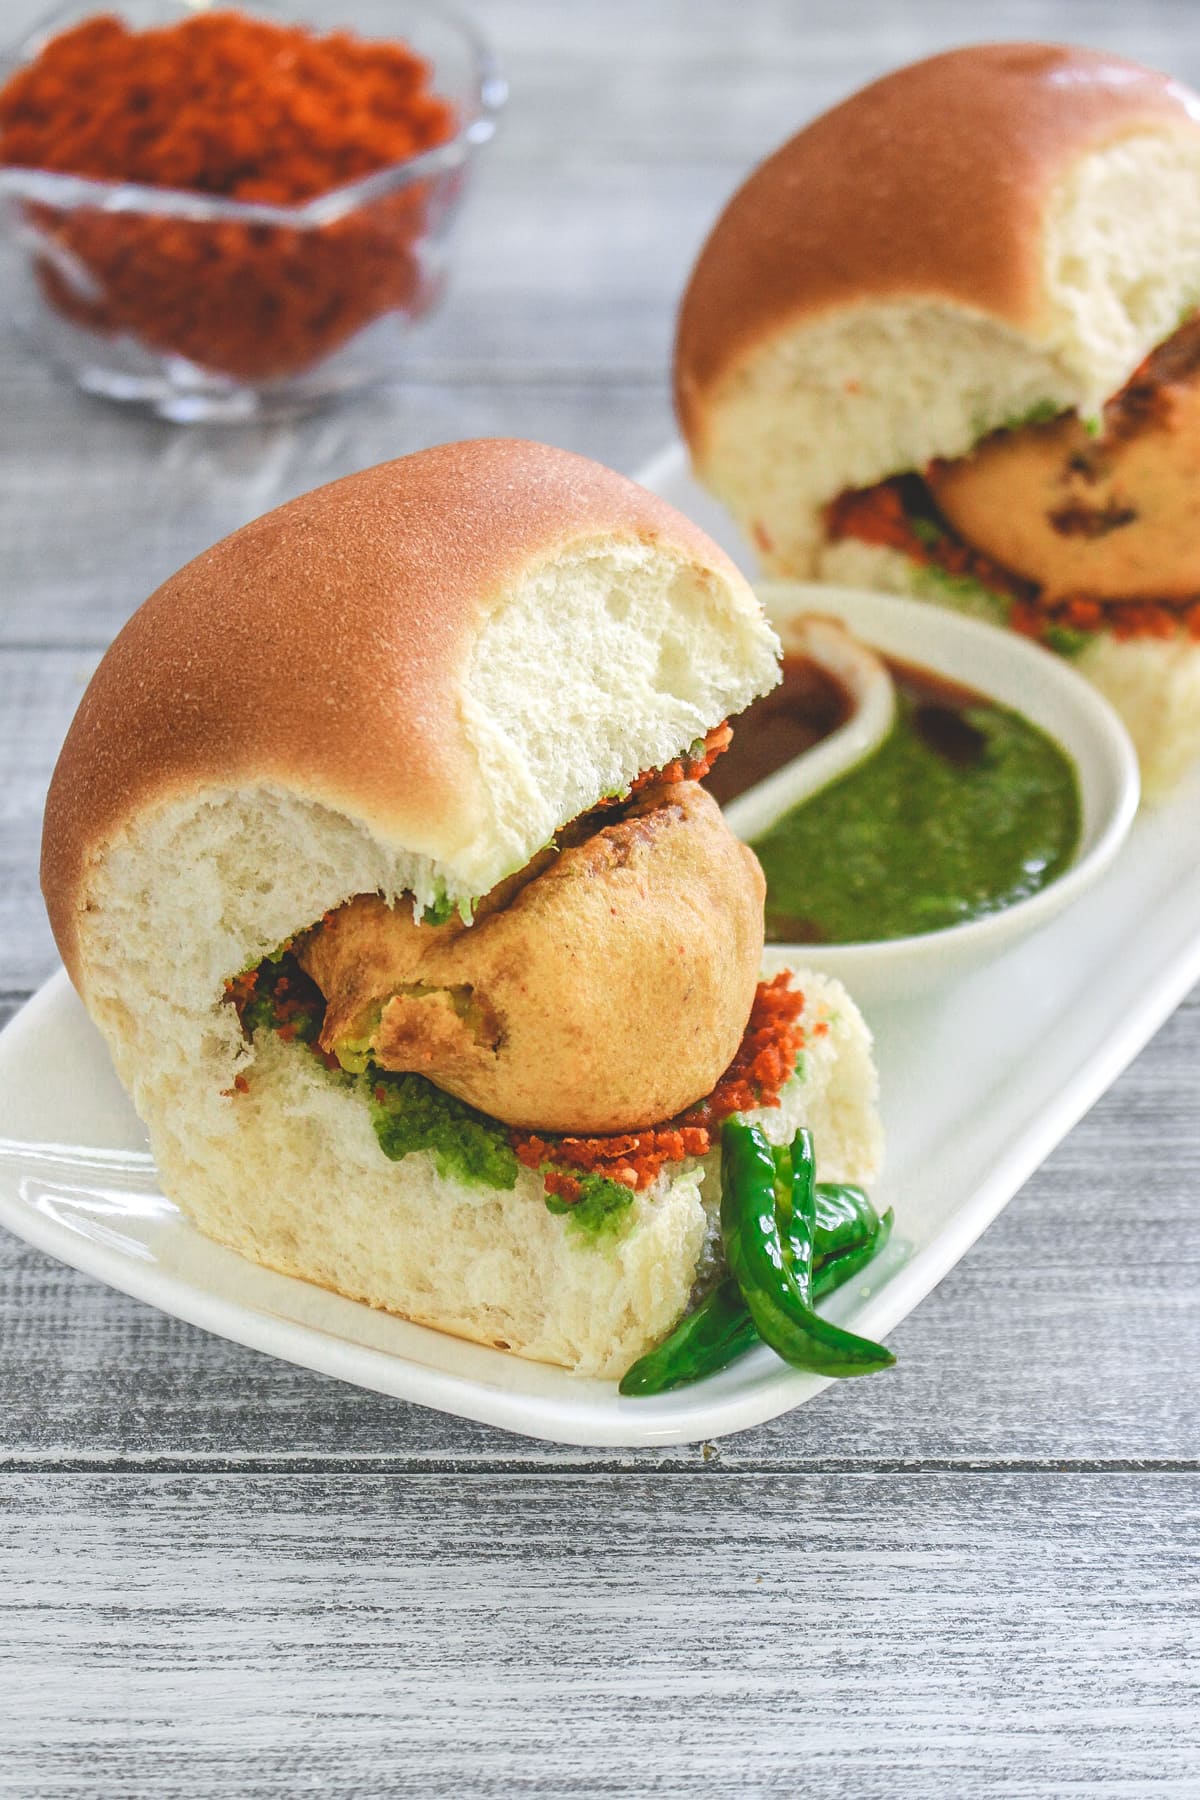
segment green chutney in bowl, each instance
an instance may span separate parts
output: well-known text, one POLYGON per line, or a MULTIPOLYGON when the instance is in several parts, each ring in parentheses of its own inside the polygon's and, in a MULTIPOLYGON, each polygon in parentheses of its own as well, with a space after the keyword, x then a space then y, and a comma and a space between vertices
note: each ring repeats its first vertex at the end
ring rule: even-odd
POLYGON ((985 624, 889 595, 774 582, 759 590, 786 651, 781 684, 737 720, 733 744, 706 778, 735 830, 752 844, 767 877, 766 942, 802 948, 805 963, 844 976, 856 996, 934 982, 992 955, 1063 910, 1112 860, 1131 824, 1139 799, 1136 759, 1126 732, 1106 702, 1070 668, 1041 649, 985 624), (802 772, 814 745, 824 757, 853 723, 856 703, 822 649, 836 621, 892 680, 893 705, 853 762, 809 793, 802 772))
MULTIPOLYGON (((767 878, 766 941, 838 944, 892 939, 941 930, 1003 909, 1039 891, 1069 867, 1081 839, 1081 800, 1076 766, 1059 743, 1018 711, 908 665, 885 659, 896 689, 896 711, 889 735, 861 763, 789 810, 752 843, 767 878)), ((786 656, 781 685, 739 719, 734 746, 749 738, 759 754, 773 741, 782 748, 808 724, 822 736, 844 709, 807 657, 786 656)), ((721 778, 719 798, 735 796, 740 772, 733 746, 709 777, 721 778)))

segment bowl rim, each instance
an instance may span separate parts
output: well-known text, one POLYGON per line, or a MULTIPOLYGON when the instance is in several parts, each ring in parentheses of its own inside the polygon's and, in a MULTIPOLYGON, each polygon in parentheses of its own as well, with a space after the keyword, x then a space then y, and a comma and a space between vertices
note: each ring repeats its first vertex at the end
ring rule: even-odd
MULTIPOLYGON (((995 911, 926 933, 893 938, 830 944, 767 943, 767 955, 806 962, 826 972, 846 975, 868 963, 947 957, 1035 929, 1068 908, 1109 867, 1127 837, 1140 804, 1141 789, 1138 757, 1127 729, 1109 701, 1076 670, 1052 652, 993 624, 907 597, 832 584, 768 580, 753 584, 771 621, 786 643, 786 619, 805 612, 834 617, 883 658, 900 656, 899 650, 880 648, 872 639, 870 626, 855 616, 873 610, 882 620, 914 627, 910 661, 932 667, 939 658, 938 632, 980 653, 977 674, 953 677, 1003 706, 1012 704, 996 695, 987 677, 988 653, 998 651, 1039 681, 1049 683, 1083 723, 1107 759, 1113 790, 1111 802, 1097 818, 1094 838, 1058 876, 1036 892, 995 911), (785 594, 795 599, 786 615, 779 606, 785 594)), ((1088 805, 1087 775, 1073 755, 1082 804, 1088 805)), ((831 778, 837 780, 854 771, 850 768, 831 778)))
MULTIPOLYGON (((364 206, 421 181, 458 169, 495 134, 500 113, 508 98, 508 84, 494 50, 472 20, 438 0, 404 0, 404 5, 449 27, 463 38, 473 58, 471 104, 454 135, 441 144, 296 204, 281 205, 238 200, 194 190, 86 176, 26 165, 0 163, 0 193, 62 209, 88 207, 111 214, 132 213, 192 221, 284 226, 293 229, 322 229, 364 206)), ((0 47, 0 85, 34 58, 46 38, 91 15, 93 9, 70 3, 47 12, 13 44, 0 47)), ((243 9, 269 19, 277 14, 270 0, 248 0, 243 9)), ((110 9, 120 14, 120 0, 110 9)))

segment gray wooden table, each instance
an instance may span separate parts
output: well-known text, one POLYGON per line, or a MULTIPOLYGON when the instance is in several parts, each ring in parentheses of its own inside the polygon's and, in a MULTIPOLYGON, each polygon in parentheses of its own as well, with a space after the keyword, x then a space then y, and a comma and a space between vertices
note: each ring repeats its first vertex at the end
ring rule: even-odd
MULTIPOLYGON (((958 1268, 895 1335, 896 1376, 829 1392, 794 1416, 711 1447, 630 1454, 557 1450, 399 1404, 275 1363, 161 1316, 5 1238, 0 1243, 0 1793, 23 1795, 447 1794, 1200 1795, 1200 1130, 1196 1079, 1200 1010, 1195 995, 958 1268)), ((749 164, 815 110, 887 66, 965 37, 1050 36, 1115 47, 1200 83, 1200 9, 1193 0, 1057 0, 1057 4, 793 0, 474 0, 512 75, 511 112, 471 204, 449 305, 417 339, 398 386, 295 427, 197 432, 157 425, 75 397, 0 335, 0 1006, 7 1015, 56 965, 35 881, 40 804, 58 744, 97 656, 134 605, 180 562, 256 513, 337 474, 440 440, 475 434, 530 434, 632 470, 671 433, 666 374, 674 299, 713 212, 749 164)), ((4 0, 6 30, 34 15, 26 0, 4 0)))

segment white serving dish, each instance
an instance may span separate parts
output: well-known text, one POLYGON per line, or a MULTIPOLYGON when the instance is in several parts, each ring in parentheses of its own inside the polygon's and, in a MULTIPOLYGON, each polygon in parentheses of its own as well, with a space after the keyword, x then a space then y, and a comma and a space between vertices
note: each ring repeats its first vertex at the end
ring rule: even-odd
MULTIPOLYGON (((378 1391, 541 1438, 579 1445, 664 1445, 718 1437, 766 1421, 809 1399, 825 1385, 760 1349, 707 1383, 649 1400, 622 1400, 612 1384, 585 1381, 413 1326, 251 1264, 198 1235, 158 1192, 144 1136, 95 1032, 61 973, 0 1033, 0 1221, 32 1244, 149 1303, 236 1341, 378 1391)), ((1165 804, 1137 818, 1127 843, 1095 886, 1061 916, 964 978, 873 1009, 888 1145, 888 1164, 875 1196, 897 1210, 897 1235, 867 1280, 831 1297, 826 1311, 869 1335, 886 1338, 964 1253, 1049 1152, 1123 1069, 1200 976, 1200 769, 1165 804)), ((729 543, 731 526, 688 480, 678 448, 642 477, 729 543)))

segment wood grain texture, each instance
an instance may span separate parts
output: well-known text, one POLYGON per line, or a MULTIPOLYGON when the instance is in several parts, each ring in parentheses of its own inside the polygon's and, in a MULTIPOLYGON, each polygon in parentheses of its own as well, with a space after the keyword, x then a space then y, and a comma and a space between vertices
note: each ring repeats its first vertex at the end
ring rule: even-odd
POLYGON ((0 1669, 9 1707, 4 1779, 15 1794, 290 1795, 300 1792, 574 1796, 802 1793, 851 1797, 1012 1795, 1048 1800, 1070 1793, 1193 1794, 1200 1746, 1200 1477, 1092 1476, 520 1477, 485 1475, 450 1484, 440 1478, 25 1478, 11 1482, 3 1525, 13 1569, 1 1598, 0 1669))
POLYGON ((58 961, 41 901, 38 874, 42 806, 58 748, 98 658, 96 651, 29 649, 19 652, 0 650, 0 768, 4 772, 0 794, 0 995, 15 996, 30 991, 51 973, 58 961))
MULTIPOLYGON (((1195 995, 897 1336, 895 1376, 831 1390, 797 1414, 715 1446, 638 1453, 559 1450, 353 1390, 206 1336, 0 1237, 0 1792, 6 1795, 605 1794, 1013 1795, 1199 1795, 1200 1129, 1200 1002, 1195 995)), ((182 431, 81 399, 0 329, 0 1021, 55 964, 35 882, 40 803, 64 728, 99 652, 139 600, 179 564, 256 513, 344 471, 452 437, 505 432, 541 437, 633 470, 671 431, 665 369, 677 293, 714 213, 752 163, 811 114, 890 65, 968 38, 1065 37, 1142 57, 1200 85, 1200 7, 1159 0, 919 0, 903 8, 838 0, 474 0, 470 8, 504 53, 514 98, 467 214, 446 309, 412 338, 398 379, 352 406, 273 428, 182 431)), ((42 12, 42 0, 6 0, 6 34, 42 12)), ((346 0, 346 18, 385 17, 391 0, 346 0)))
POLYGON ((25 419, 38 419, 39 455, 16 432, 0 432, 0 543, 4 544, 0 653, 50 645, 101 650, 142 600, 183 563, 261 512, 339 476, 421 447, 462 437, 508 435, 540 438, 631 470, 663 444, 670 430, 663 378, 649 391, 625 378, 558 380, 547 374, 511 380, 414 381, 400 395, 381 390, 297 428, 255 427, 182 430, 100 406, 46 380, 31 364, 9 371, 0 356, 0 390, 25 419), (59 487, 64 465, 71 470, 68 493, 59 487))

